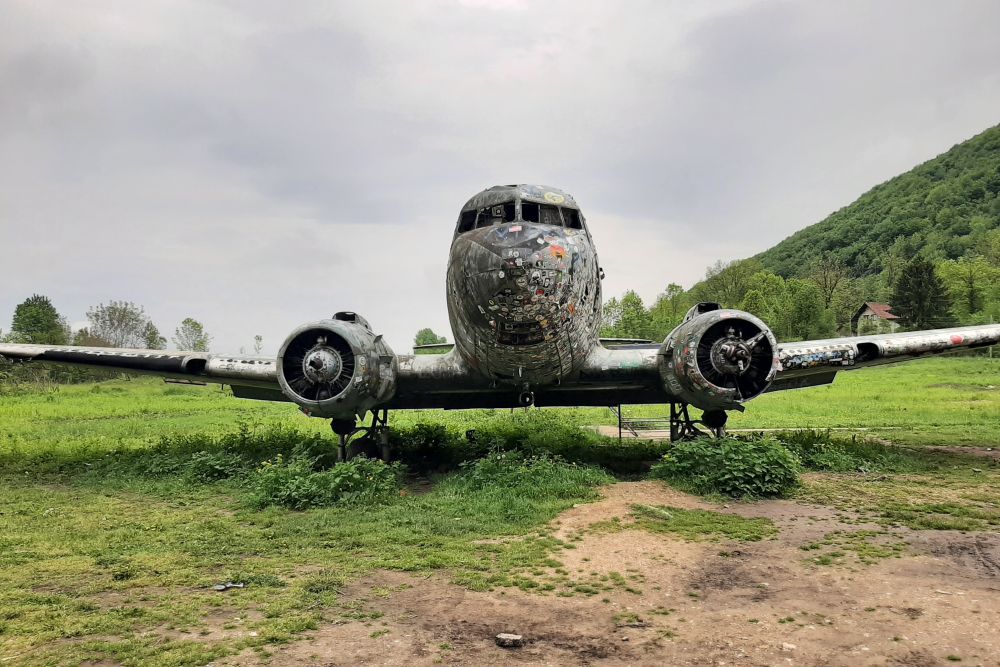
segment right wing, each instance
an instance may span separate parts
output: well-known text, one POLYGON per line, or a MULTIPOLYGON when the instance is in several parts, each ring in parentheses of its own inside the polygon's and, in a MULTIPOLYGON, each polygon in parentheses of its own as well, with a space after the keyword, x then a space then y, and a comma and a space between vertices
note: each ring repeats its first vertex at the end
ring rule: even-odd
POLYGON ((802 388, 831 383, 838 372, 912 360, 931 354, 938 354, 972 348, 993 346, 1000 343, 1000 324, 869 335, 778 344, 781 368, 768 391, 802 388))

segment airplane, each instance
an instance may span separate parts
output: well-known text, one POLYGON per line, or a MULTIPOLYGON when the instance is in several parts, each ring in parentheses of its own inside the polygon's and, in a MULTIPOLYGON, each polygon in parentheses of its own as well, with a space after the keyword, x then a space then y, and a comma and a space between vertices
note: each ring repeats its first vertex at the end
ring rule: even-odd
POLYGON ((702 436, 701 425, 717 436, 724 434, 728 411, 744 411, 746 403, 766 392, 831 384, 837 373, 966 348, 989 346, 1000 343, 1000 324, 781 343, 758 316, 714 303, 697 303, 662 343, 601 339, 601 282, 604 277, 584 214, 571 195, 554 187, 520 184, 491 187, 473 196, 460 210, 450 249, 446 281, 448 313, 455 343, 443 354, 397 354, 359 313, 344 311, 292 330, 275 358, 195 352, 44 345, 0 344, 0 357, 19 362, 31 361, 116 369, 180 380, 229 384, 236 398, 292 402, 307 416, 329 419, 338 438, 341 461, 361 452, 388 458, 388 410, 440 408, 444 409, 669 404, 672 439, 702 436), (699 421, 689 416, 688 405, 704 411, 699 421))

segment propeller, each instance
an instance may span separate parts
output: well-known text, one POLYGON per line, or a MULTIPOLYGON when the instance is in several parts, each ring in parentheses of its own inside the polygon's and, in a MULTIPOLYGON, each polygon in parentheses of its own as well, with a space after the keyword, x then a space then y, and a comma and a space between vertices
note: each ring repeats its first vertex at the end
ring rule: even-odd
POLYGON ((704 378, 716 386, 734 390, 738 400, 743 401, 745 396, 755 396, 766 388, 766 378, 770 368, 773 351, 768 343, 766 332, 751 322, 737 319, 718 321, 709 327, 700 339, 696 354, 698 366, 704 378))
POLYGON ((304 332, 291 341, 286 348, 282 370, 289 387, 303 399, 315 401, 324 401, 335 397, 343 392, 348 386, 353 378, 355 366, 354 354, 349 344, 339 336, 323 331, 312 330, 304 332))

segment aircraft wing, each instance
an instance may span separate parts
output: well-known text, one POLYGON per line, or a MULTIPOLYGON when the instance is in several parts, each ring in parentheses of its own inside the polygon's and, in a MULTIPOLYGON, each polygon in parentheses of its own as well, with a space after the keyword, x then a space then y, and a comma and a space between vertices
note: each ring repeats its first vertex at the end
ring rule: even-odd
POLYGON ((272 358, 236 355, 224 355, 196 352, 90 347, 35 345, 0 343, 0 358, 15 362, 44 362, 93 368, 118 370, 141 374, 147 374, 182 380, 229 384, 251 387, 272 387, 277 390, 276 360, 272 358))
POLYGON ((1000 324, 985 325, 828 339, 778 344, 778 352, 781 368, 768 391, 802 388, 831 383, 837 372, 911 360, 926 356, 964 349, 990 346, 1000 344, 1000 324))
MULTIPOLYGON (((0 357, 12 362, 38 362, 121 371, 183 380, 231 385, 234 396, 256 400, 291 402, 279 386, 275 358, 193 352, 113 348, 10 344, 0 343, 0 357)), ((449 409, 518 407, 517 392, 508 386, 493 386, 465 363, 456 351, 445 354, 397 355, 398 371, 395 395, 383 407, 391 409, 449 409)), ((541 388, 534 397, 537 406, 609 405, 615 403, 656 403, 664 399, 656 368, 656 345, 648 345, 640 349, 612 350, 598 347, 575 379, 560 386, 541 388)))

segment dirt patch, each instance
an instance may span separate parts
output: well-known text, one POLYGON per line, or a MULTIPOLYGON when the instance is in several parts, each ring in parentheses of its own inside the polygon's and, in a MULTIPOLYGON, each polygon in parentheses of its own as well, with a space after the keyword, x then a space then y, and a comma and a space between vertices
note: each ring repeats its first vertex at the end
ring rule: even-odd
MULTIPOLYGON (((445 576, 419 577, 403 573, 379 573, 349 586, 344 597, 383 615, 376 620, 328 623, 305 639, 275 649, 268 665, 289 665, 592 665, 941 665, 960 657, 963 664, 1000 664, 1000 641, 995 630, 1000 616, 999 538, 994 535, 902 530, 893 532, 909 543, 905 555, 866 565, 850 560, 831 566, 813 565, 801 547, 833 531, 863 531, 850 517, 829 509, 782 501, 714 506, 652 481, 612 485, 601 501, 567 510, 552 527, 574 546, 556 555, 572 576, 594 576, 617 571, 630 584, 594 594, 565 597, 507 589, 473 593, 449 582, 445 576), (669 534, 652 534, 626 525, 632 504, 669 505, 768 517, 781 529, 777 538, 758 542, 686 541, 669 534), (521 649, 501 649, 493 641, 499 632, 522 634, 527 642, 521 649), (592 525, 619 519, 615 530, 593 530, 592 525), (384 598, 373 589, 394 591, 384 598)), ((247 653, 219 664, 252 664, 257 657, 247 653)))
POLYGON ((563 513, 553 524, 556 528, 555 536, 564 539, 597 523, 614 519, 628 520, 631 506, 636 504, 657 505, 666 505, 690 509, 706 509, 713 506, 694 497, 675 490, 657 481, 639 481, 615 484, 602 489, 602 499, 597 502, 578 505, 563 513))
POLYGON ((963 455, 980 457, 990 459, 994 461, 1000 461, 1000 449, 969 446, 927 446, 919 448, 922 451, 926 451, 942 453, 963 455))

